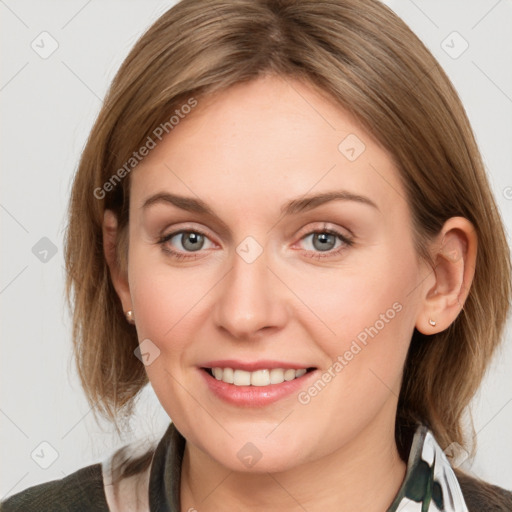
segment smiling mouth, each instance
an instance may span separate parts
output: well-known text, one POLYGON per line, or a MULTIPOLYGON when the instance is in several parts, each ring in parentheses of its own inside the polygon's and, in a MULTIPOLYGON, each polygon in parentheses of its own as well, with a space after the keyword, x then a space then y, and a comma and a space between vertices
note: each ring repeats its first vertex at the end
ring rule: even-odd
POLYGON ((254 371, 248 371, 239 369, 215 367, 213 368, 200 368, 205 371, 212 377, 223 382, 237 386, 254 386, 258 387, 267 386, 274 384, 280 384, 286 381, 291 381, 297 379, 317 368, 286 369, 282 368, 262 369, 254 371))

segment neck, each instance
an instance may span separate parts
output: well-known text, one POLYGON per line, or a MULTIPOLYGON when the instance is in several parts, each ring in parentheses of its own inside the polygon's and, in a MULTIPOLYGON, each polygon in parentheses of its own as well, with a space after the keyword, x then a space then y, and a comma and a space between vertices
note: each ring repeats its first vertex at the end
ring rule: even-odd
POLYGON ((332 510, 343 512, 362 510, 366 512, 381 512, 389 507, 405 478, 406 464, 400 459, 394 437, 393 429, 384 429, 380 426, 362 432, 347 444, 327 456, 294 467, 286 471, 271 473, 253 473, 235 472, 219 464, 205 453, 187 442, 185 448, 181 476, 181 512, 196 510, 200 512, 236 510, 242 511, 258 509, 273 512, 332 510))

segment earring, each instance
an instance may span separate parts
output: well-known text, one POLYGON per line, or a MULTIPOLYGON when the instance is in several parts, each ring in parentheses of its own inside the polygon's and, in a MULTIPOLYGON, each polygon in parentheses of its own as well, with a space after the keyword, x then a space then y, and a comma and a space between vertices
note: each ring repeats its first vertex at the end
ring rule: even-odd
POLYGON ((431 319, 429 319, 429 322, 431 326, 436 326, 436 321, 435 321, 431 319))
POLYGON ((133 325, 135 324, 133 313, 133 312, 134 311, 130 310, 126 312, 125 315, 128 322, 129 323, 133 325))

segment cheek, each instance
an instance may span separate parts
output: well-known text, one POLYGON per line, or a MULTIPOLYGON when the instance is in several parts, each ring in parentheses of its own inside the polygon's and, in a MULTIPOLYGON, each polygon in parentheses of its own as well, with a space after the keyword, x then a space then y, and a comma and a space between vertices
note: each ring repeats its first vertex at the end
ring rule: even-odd
POLYGON ((183 271, 174 271, 164 266, 159 269, 155 266, 141 265, 133 273, 133 278, 130 284, 137 322, 137 329, 140 338, 150 338, 158 345, 164 345, 169 349, 179 350, 179 340, 185 337, 179 334, 187 323, 187 318, 192 312, 194 307, 206 293, 207 289, 198 275, 183 271), (176 340, 178 344, 173 341, 172 346, 164 340, 176 340))
POLYGON ((308 307, 318 316, 310 316, 309 328, 311 336, 322 348, 331 361, 341 361, 343 368, 340 374, 346 375, 337 382, 356 396, 370 391, 380 379, 394 390, 398 386, 415 322, 415 310, 414 296, 411 292, 417 284, 418 277, 413 250, 408 247, 398 251, 384 247, 378 256, 374 250, 371 260, 351 269, 341 269, 323 277, 318 273, 313 281, 303 280, 305 287, 300 293, 306 294, 308 307))
POLYGON ((397 265, 382 265, 378 268, 374 265, 362 265, 357 268, 332 270, 324 275, 318 272, 305 277, 303 273, 294 287, 298 295, 306 298, 305 302, 316 321, 312 323, 319 332, 322 328, 326 335, 330 334, 332 338, 343 339, 350 337, 356 337, 358 333, 375 324, 380 332, 398 316, 397 310, 403 308, 405 302, 410 300, 406 296, 414 281, 411 271, 408 276, 396 269, 397 265))
POLYGON ((158 348, 158 355, 145 369, 150 382, 163 407, 172 418, 190 418, 192 422, 195 409, 195 402, 191 401, 187 390, 193 386, 187 382, 188 375, 183 375, 183 369, 190 365, 193 354, 190 349, 191 341, 200 324, 196 316, 203 297, 208 289, 205 279, 200 279, 192 267, 187 271, 173 269, 155 258, 142 252, 131 258, 130 286, 136 319, 137 332, 140 344, 148 339, 158 348))

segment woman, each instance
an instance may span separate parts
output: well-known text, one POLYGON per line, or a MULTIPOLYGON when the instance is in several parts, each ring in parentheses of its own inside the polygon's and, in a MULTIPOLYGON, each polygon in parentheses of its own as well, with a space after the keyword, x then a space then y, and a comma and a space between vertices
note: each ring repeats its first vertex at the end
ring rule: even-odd
POLYGON ((467 117, 450 82, 423 44, 391 10, 374 0, 302 1, 182 1, 163 15, 136 44, 116 76, 83 153, 71 196, 66 252, 69 296, 74 299, 74 337, 79 373, 89 400, 114 422, 131 414, 135 396, 148 381, 172 422, 156 448, 136 456, 127 446, 100 464, 90 465, 63 479, 26 489, 4 502, 3 510, 162 510, 182 511, 259 510, 471 511, 512 510, 512 493, 474 478, 456 468, 455 456, 475 451, 460 422, 501 339, 510 300, 510 259, 504 232, 467 117))

